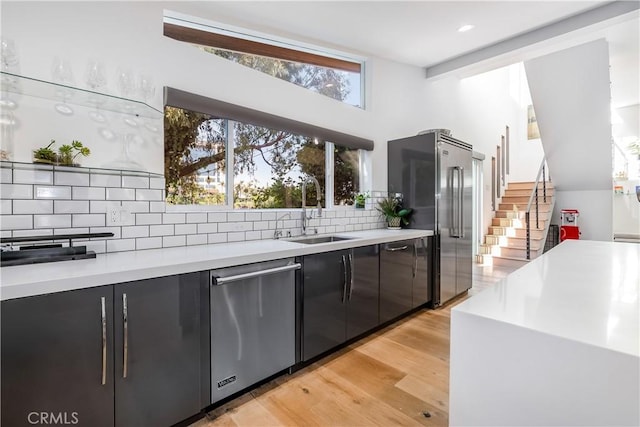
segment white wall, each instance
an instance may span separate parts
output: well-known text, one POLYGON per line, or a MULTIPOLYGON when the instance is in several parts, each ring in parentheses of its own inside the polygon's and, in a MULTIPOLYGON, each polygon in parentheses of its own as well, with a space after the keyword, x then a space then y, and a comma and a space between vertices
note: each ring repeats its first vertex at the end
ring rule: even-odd
POLYGON ((577 209, 581 211, 581 228, 585 239, 612 240, 612 162, 609 60, 608 43, 603 39, 592 42, 527 61, 525 66, 542 141, 554 179, 557 195, 554 220, 559 221, 558 209, 577 209))
MULTIPOLYGON (((116 94, 115 74, 118 67, 130 67, 134 73, 151 75, 159 88, 169 86, 374 140, 377 149, 372 158, 386 157, 385 141, 400 134, 405 135, 407 129, 420 127, 422 101, 414 89, 425 83, 423 69, 374 58, 368 60, 366 74, 370 91, 367 111, 331 99, 196 49, 187 44, 162 36, 163 8, 186 13, 195 5, 191 3, 133 2, 2 2, 2 36, 14 40, 20 56, 20 72, 24 75, 50 81, 52 62, 56 56, 70 60, 78 87, 85 87, 83 80, 84 71, 89 58, 96 58, 106 64, 109 92, 116 94)), ((40 135, 26 121, 15 137, 20 145, 18 161, 30 161, 30 150, 49 141, 44 135, 60 135, 61 140, 71 137, 65 129, 73 128, 77 136, 80 118, 76 117, 73 123, 53 113, 45 123, 39 123, 40 135)), ((85 142, 95 153, 82 163, 86 166, 100 167, 113 155, 113 147, 100 138, 97 133, 86 133, 85 142)), ((136 154, 147 170, 162 173, 162 147, 146 145, 136 154)), ((386 172, 373 174, 373 188, 386 189, 386 172)), ((161 90, 151 103, 156 109, 163 109, 161 90)), ((211 20, 216 17, 202 16, 211 20)))

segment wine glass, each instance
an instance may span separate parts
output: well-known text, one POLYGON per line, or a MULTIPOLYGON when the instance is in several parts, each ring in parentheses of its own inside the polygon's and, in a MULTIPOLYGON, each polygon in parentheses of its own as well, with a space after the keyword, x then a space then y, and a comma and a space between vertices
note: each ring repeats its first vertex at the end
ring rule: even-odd
MULTIPOLYGON (((69 60, 67 59, 62 59, 56 56, 54 59, 52 67, 52 73, 54 82, 64 86, 73 86, 75 81, 69 60)), ((62 102, 55 105, 55 110, 64 115, 72 115, 74 112, 72 108, 65 102, 71 98, 73 92, 69 88, 61 87, 56 88, 56 95, 62 99, 62 102)))
POLYGON ((14 41, 3 37, 0 41, 1 63, 1 67, 2 71, 6 71, 10 72, 15 71, 19 63, 19 60, 17 52, 14 41))
MULTIPOLYGON (((85 73, 85 82, 90 89, 97 92, 103 90, 107 83, 104 63, 101 62, 94 59, 89 59, 85 73)), ((102 124, 105 120, 104 116, 98 109, 98 105, 104 102, 104 98, 90 93, 89 98, 90 103, 95 104, 97 110, 88 112, 90 119, 102 124)))
POLYGON ((117 71, 117 88, 119 93, 121 97, 126 98, 130 98, 135 92, 136 86, 134 76, 132 72, 129 68, 119 67, 117 71))
MULTIPOLYGON (((147 104, 154 98, 156 92, 156 88, 150 76, 146 75, 140 75, 138 85, 140 93, 144 102, 147 104)), ((144 119, 144 125, 149 131, 154 132, 158 132, 158 126, 155 124, 153 119, 144 119)))
MULTIPOLYGON (((0 67, 2 71, 13 73, 17 73, 19 61, 14 41, 10 39, 2 38, 0 41, 0 67)), ((9 92, 18 88, 19 82, 15 77, 8 75, 2 75, 2 91, 0 97, 0 106, 7 109, 14 109, 17 107, 17 103, 10 98, 9 92)))

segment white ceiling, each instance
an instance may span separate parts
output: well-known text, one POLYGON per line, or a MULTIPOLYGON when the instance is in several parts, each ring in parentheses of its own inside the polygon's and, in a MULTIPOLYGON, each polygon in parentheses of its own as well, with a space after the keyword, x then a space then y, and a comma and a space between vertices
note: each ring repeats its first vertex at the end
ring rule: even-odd
MULTIPOLYGON (((364 56, 373 56, 422 67, 428 67, 478 49, 513 37, 603 5, 609 1, 575 1, 571 0, 533 1, 388 1, 215 1, 181 2, 177 9, 210 20, 364 56), (462 34, 456 30, 466 23, 476 27, 462 34)), ((600 26, 598 36, 609 38, 612 61, 612 80, 617 81, 619 96, 613 96, 618 106, 637 104, 640 97, 638 85, 638 17, 631 24, 627 22, 604 30, 600 26)))

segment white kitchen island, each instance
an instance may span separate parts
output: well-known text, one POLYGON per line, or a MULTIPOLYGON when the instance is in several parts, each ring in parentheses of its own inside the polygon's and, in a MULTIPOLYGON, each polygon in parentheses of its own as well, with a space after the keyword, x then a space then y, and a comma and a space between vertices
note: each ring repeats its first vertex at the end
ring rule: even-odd
POLYGON ((640 426, 640 244, 569 240, 564 242, 546 254, 511 274, 501 282, 453 308, 451 314, 450 426, 640 426))

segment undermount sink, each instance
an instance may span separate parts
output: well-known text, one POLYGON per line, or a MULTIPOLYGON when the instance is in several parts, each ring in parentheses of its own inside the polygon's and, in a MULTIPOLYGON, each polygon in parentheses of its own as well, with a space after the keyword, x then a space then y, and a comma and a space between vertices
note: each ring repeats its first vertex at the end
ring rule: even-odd
POLYGON ((287 239, 288 241, 297 243, 308 244, 314 244, 334 242, 346 240, 350 240, 353 238, 348 237, 344 237, 332 235, 325 236, 316 236, 306 237, 291 239, 287 239))

